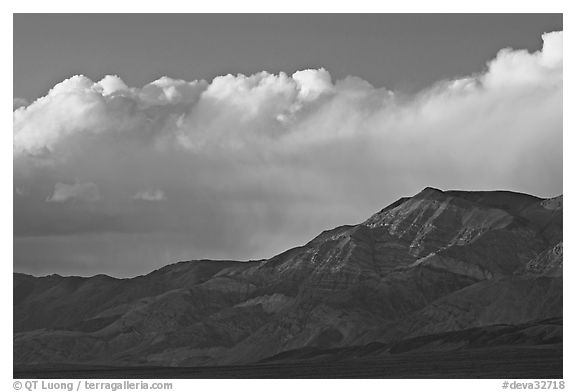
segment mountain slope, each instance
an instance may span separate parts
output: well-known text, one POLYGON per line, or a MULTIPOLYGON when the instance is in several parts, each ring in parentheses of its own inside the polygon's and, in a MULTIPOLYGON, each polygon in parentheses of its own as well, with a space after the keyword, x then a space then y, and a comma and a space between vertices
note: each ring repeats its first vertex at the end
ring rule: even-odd
MULTIPOLYGON (((188 366, 246 364, 302 349, 321 350, 360 346, 376 342, 386 345, 416 338, 479 328, 494 333, 496 325, 514 326, 562 317, 562 198, 544 199, 511 192, 485 192, 443 191, 428 187, 415 196, 398 200, 358 225, 341 226, 322 233, 308 243, 266 260, 245 262, 203 260, 177 263, 133 279, 117 279, 102 275, 89 278, 52 276, 38 278, 14 273, 14 361, 19 366, 38 364, 80 364, 188 366)), ((514 344, 545 344, 551 340, 543 333, 524 340, 516 339, 514 344)))

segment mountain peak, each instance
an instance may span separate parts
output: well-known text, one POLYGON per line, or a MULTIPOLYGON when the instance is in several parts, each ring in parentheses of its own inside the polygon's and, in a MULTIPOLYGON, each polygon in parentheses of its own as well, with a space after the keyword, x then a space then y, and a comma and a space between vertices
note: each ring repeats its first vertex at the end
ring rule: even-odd
POLYGON ((414 196, 415 197, 423 197, 432 196, 443 195, 444 193, 443 191, 437 188, 431 187, 429 186, 424 188, 424 189, 414 196))
POLYGON ((49 365, 67 361, 85 365, 104 362, 119 366, 207 366, 254 363, 290 350, 346 348, 373 342, 402 342, 409 337, 436 340, 439 333, 456 332, 468 342, 468 328, 499 328, 498 344, 547 344, 561 338, 561 328, 532 329, 518 341, 501 325, 521 325, 532 320, 545 320, 562 316, 562 198, 543 199, 513 192, 495 191, 480 192, 448 191, 427 187, 414 196, 397 200, 361 224, 341 226, 324 232, 305 245, 290 249, 265 261, 245 262, 201 260, 176 263, 132 279, 61 277, 38 278, 14 273, 14 362, 23 367, 36 366, 39 357, 49 365), (549 330, 542 338, 534 336, 549 330))

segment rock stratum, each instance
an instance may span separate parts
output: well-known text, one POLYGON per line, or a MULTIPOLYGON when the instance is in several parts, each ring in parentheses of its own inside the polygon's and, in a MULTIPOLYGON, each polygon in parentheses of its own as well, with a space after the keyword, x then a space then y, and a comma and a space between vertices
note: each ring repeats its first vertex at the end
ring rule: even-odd
POLYGON ((373 358, 411 352, 446 352, 501 347, 554 347, 562 344, 562 196, 550 200, 506 191, 480 192, 449 191, 427 188, 413 197, 400 199, 360 224, 342 226, 323 232, 308 243, 265 260, 245 262, 200 260, 176 263, 136 278, 118 279, 103 275, 90 277, 34 276, 14 273, 14 364, 19 368, 47 365, 193 367, 336 360, 344 358, 373 358))

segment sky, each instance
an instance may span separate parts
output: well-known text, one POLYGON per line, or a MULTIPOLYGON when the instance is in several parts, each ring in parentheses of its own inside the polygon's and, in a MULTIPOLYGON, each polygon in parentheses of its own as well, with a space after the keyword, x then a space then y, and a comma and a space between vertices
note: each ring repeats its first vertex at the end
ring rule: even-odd
POLYGON ((180 260, 209 258, 243 260, 265 258, 306 242, 325 229, 360 222, 401 196, 413 195, 425 187, 477 190, 507 189, 549 198, 562 193, 562 15, 360 15, 14 15, 14 271, 38 274, 135 276, 180 260))

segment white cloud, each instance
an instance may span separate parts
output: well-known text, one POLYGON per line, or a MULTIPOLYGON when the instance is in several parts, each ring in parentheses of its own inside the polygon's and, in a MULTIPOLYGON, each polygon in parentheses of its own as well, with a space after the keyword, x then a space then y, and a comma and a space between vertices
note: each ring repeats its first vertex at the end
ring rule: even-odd
POLYGON ((104 96, 110 95, 117 92, 124 92, 128 90, 128 87, 121 78, 116 75, 107 75, 95 85, 100 86, 102 94, 104 96))
POLYGON ((305 101, 308 100, 313 100, 317 98, 322 94, 331 91, 332 85, 331 75, 324 68, 318 69, 320 70, 310 69, 295 72, 292 76, 292 79, 297 83, 298 89, 298 94, 301 99, 305 101))
POLYGON ((94 202, 99 200, 100 198, 99 190, 96 184, 92 183, 81 183, 67 184, 59 182, 55 184, 53 194, 46 200, 49 202, 60 202, 75 201, 94 202))
MULTIPOLYGON (((27 191, 28 202, 43 201, 34 205, 15 206, 15 218, 24 221, 55 216, 37 212, 56 207, 43 200, 61 201, 74 199, 101 200, 89 206, 68 203, 75 227, 93 227, 78 220, 99 218, 99 231, 149 231, 185 233, 196 257, 263 257, 309 239, 320 230, 340 224, 358 222, 397 197, 411 194, 428 185, 444 188, 485 189, 510 189, 549 197, 562 192, 562 32, 544 34, 542 51, 533 52, 507 49, 500 51, 481 74, 443 81, 411 97, 396 93, 351 76, 334 82, 327 70, 304 70, 293 74, 260 72, 253 75, 225 75, 208 82, 202 80, 189 82, 164 77, 141 87, 128 87, 118 76, 109 76, 96 83, 83 76, 75 76, 56 85, 46 96, 14 110, 14 185, 27 191), (134 199, 148 200, 161 199, 162 203, 134 203, 134 199), (86 183, 68 185, 80 177, 86 183), (82 208, 91 210, 81 216, 82 208)), ((62 225, 57 219, 43 227, 62 225)))
POLYGON ((492 88, 506 88, 534 86, 553 83, 561 83, 563 70, 563 52, 562 47, 563 37, 562 32, 553 32, 548 34, 543 35, 543 47, 542 51, 535 53, 530 53, 525 50, 520 50, 504 49, 499 52, 495 59, 488 64, 489 69, 482 79, 485 86, 492 88))

